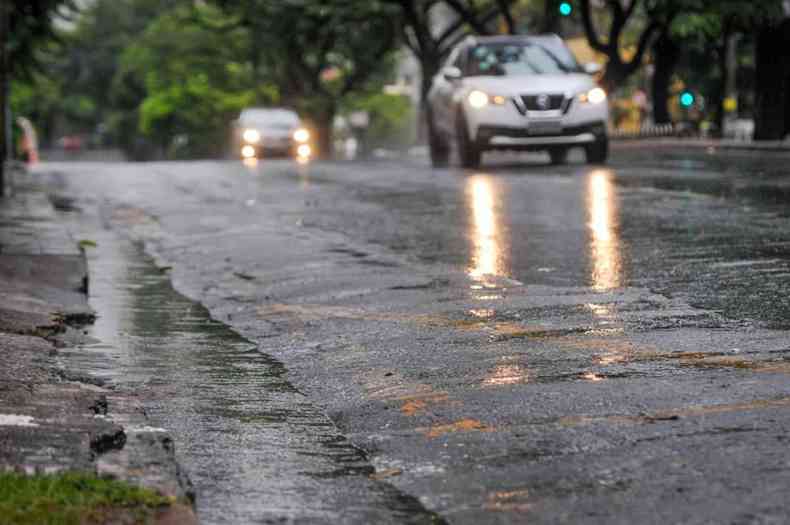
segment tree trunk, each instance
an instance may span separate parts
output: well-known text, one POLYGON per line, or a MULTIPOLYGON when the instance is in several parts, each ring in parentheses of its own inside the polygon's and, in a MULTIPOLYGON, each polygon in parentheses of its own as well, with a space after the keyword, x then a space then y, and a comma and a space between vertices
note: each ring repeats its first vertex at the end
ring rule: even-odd
POLYGON ((668 105, 671 79, 680 56, 680 49, 677 43, 672 40, 667 31, 663 31, 653 46, 654 54, 654 72, 652 80, 653 117, 655 124, 665 124, 672 123, 668 105))
POLYGON ((425 143, 427 139, 427 97, 433 81, 434 76, 439 73, 441 65, 441 57, 437 55, 424 55, 419 57, 421 70, 420 99, 417 118, 417 141, 421 144, 425 143))
POLYGON ((614 61, 610 58, 603 75, 601 79, 601 85, 610 96, 621 86, 628 76, 626 71, 624 65, 618 62, 614 61))
POLYGON ((755 76, 755 123, 754 140, 781 140, 790 130, 788 119, 790 100, 790 19, 786 19, 778 24, 767 24, 759 30, 755 52, 756 71, 755 76))

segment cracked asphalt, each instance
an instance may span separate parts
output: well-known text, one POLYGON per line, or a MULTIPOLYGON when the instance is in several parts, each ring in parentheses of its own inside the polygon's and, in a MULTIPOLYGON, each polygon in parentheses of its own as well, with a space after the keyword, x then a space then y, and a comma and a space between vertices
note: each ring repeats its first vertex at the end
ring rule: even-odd
POLYGON ((176 441, 177 455, 191 473, 204 523, 315 522, 434 522, 452 523, 785 523, 790 515, 790 184, 787 178, 788 155, 625 145, 616 149, 610 166, 548 166, 542 157, 499 157, 477 172, 431 170, 421 160, 300 165, 288 161, 157 163, 156 164, 51 163, 40 166, 37 176, 50 177, 55 192, 72 197, 81 212, 66 218, 76 224, 81 236, 99 242, 88 262, 103 283, 92 303, 99 314, 98 334, 118 355, 115 373, 122 389, 141 385, 152 390, 144 396, 155 425, 168 428, 176 441), (199 301, 226 333, 229 347, 256 347, 254 355, 195 352, 193 311, 183 305, 199 301), (150 275, 167 275, 182 295, 175 303, 190 311, 179 325, 178 308, 165 308, 167 331, 159 315, 125 315, 131 303, 135 312, 157 311, 159 292, 137 293, 136 303, 111 298, 151 284, 150 275), (323 440, 309 433, 341 440, 354 468, 331 468, 323 440), (213 417, 235 396, 245 405, 243 417, 213 417), (150 346, 167 345, 168 359, 148 358, 150 346), (290 392, 288 396, 245 395, 245 389, 266 393, 268 387, 290 392), (101 334, 102 319, 130 337, 101 334), (167 371, 170 388, 157 389, 152 379, 167 371), (254 447, 270 439, 280 454, 254 447), (273 405, 282 417, 266 424, 273 405), (150 259, 132 249, 141 242, 150 259))

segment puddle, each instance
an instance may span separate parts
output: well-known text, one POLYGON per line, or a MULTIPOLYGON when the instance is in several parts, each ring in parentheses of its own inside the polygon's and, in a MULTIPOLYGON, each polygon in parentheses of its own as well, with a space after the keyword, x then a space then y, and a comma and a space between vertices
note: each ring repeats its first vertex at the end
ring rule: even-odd
POLYGON ((34 418, 31 416, 20 415, 10 414, 0 414, 0 426, 34 427, 40 426, 36 423, 34 423, 34 418))
POLYGON ((417 432, 423 434, 430 439, 444 436, 448 434, 472 432, 493 432, 493 428, 477 420, 468 418, 447 424, 439 424, 429 427, 416 429, 417 432))
POLYGON ((532 494, 532 490, 522 489, 524 490, 503 491, 499 491, 489 494, 487 499, 484 505, 484 509, 490 511, 518 512, 520 513, 527 512, 533 509, 534 503, 531 498, 532 494))
POLYGON ((112 382, 119 388, 137 393, 148 415, 151 427, 171 433, 176 444, 176 455, 195 485, 197 513, 203 524, 291 522, 396 523, 435 523, 438 518, 424 510, 415 498, 402 494, 388 484, 368 477, 375 471, 363 454, 338 433, 334 425, 285 379, 284 365, 261 353, 251 343, 211 318, 205 308, 174 291, 167 276, 135 247, 104 233, 90 256, 92 305, 100 315, 88 334, 102 342, 73 350, 72 361, 81 370, 112 382))

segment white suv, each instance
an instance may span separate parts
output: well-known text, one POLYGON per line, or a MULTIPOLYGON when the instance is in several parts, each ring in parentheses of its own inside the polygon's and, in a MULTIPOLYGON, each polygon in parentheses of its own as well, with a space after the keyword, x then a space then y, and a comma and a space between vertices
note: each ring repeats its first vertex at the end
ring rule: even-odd
POLYGON ((548 150, 553 163, 564 163, 569 147, 583 146, 589 163, 604 163, 608 155, 607 123, 608 117, 607 95, 594 81, 591 75, 600 68, 592 63, 583 69, 559 37, 555 35, 526 36, 469 37, 453 49, 441 71, 434 79, 428 95, 427 115, 431 157, 434 166, 445 165, 448 160, 451 141, 455 139, 463 167, 473 168, 479 166, 482 152, 488 150, 548 150))

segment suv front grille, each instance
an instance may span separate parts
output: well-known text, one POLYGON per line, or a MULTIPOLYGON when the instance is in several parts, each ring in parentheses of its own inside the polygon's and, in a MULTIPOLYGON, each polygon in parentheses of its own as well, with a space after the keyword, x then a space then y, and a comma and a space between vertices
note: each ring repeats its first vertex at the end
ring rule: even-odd
POLYGON ((562 110, 563 114, 567 112, 570 106, 572 99, 568 99, 562 94, 541 94, 537 95, 523 95, 518 99, 514 100, 516 107, 523 116, 528 111, 551 111, 562 110), (539 99, 542 99, 543 104, 539 103, 539 99))

